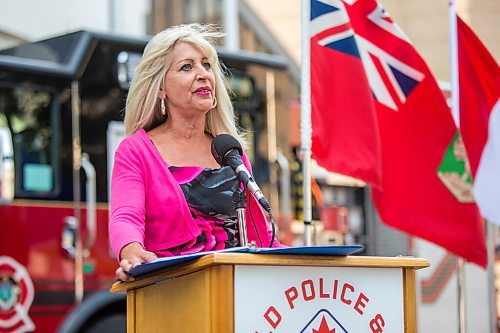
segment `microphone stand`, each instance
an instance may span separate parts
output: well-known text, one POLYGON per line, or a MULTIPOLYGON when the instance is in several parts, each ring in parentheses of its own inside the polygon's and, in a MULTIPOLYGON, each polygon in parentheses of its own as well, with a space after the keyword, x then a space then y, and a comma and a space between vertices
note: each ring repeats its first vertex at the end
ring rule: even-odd
POLYGON ((239 185, 238 189, 233 192, 232 200, 235 206, 235 209, 237 214, 237 218, 239 233, 240 245, 243 247, 247 247, 248 242, 246 225, 245 216, 246 198, 245 189, 244 187, 242 191, 239 185))

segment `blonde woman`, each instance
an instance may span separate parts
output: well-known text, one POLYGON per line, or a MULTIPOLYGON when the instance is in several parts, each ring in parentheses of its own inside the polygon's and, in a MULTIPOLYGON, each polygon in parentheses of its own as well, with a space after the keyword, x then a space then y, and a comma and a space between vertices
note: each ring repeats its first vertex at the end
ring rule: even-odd
MULTIPOLYGON (((237 188, 237 180, 231 168, 218 166, 211 153, 212 138, 220 134, 229 134, 244 144, 244 140, 237 130, 233 109, 213 41, 223 35, 212 26, 191 24, 172 27, 160 32, 150 40, 135 73, 126 103, 125 122, 127 137, 120 145, 116 152, 112 178, 111 213, 109 228, 112 247, 120 263, 116 273, 118 278, 125 281, 133 279, 125 273, 138 264, 154 260, 158 257, 172 256, 239 246, 238 231, 235 209, 231 199, 233 191, 237 188)), ((263 212, 252 197, 247 197, 247 232, 249 241, 254 240, 259 247, 269 246, 272 236, 263 212)), ((244 153, 243 161, 250 170, 250 165, 244 153)), ((272 246, 280 246, 275 241, 272 246)))

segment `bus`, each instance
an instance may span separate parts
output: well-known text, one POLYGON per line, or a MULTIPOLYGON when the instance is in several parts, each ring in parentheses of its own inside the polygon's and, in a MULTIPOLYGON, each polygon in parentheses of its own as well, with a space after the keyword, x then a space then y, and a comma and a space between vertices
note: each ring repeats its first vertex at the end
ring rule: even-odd
MULTIPOLYGON (((108 332, 125 331, 126 296, 108 292, 114 280, 117 261, 110 249, 107 232, 109 188, 114 151, 125 134, 122 121, 127 90, 147 40, 89 31, 79 31, 36 42, 24 44, 0 51, 0 332, 108 332)), ((267 160, 258 149, 261 132, 266 130, 267 94, 277 87, 262 85, 262 77, 286 72, 288 64, 284 57, 243 51, 231 52, 219 49, 219 56, 229 72, 229 83, 234 93, 233 99, 239 124, 249 135, 251 145, 249 152, 255 170, 265 170, 257 179, 266 179, 267 160)))

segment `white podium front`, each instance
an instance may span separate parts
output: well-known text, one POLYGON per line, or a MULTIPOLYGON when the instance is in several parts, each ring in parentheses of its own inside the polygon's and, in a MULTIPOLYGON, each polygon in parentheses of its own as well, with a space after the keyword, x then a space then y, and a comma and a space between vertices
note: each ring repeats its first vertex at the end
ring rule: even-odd
POLYGON ((404 317, 403 278, 401 268, 318 267, 282 266, 248 266, 236 265, 235 269, 234 286, 235 312, 235 332, 267 332, 271 330, 275 332, 404 332, 404 317))

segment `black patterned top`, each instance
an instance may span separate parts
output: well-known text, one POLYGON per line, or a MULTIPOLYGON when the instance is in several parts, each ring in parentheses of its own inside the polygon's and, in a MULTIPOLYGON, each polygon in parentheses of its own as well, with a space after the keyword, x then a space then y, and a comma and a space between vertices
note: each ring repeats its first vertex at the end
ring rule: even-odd
POLYGON ((200 252, 205 251, 220 250, 226 248, 239 246, 239 239, 235 207, 232 201, 232 196, 238 185, 239 184, 233 171, 230 167, 225 167, 218 169, 195 167, 179 167, 171 166, 169 169, 181 188, 187 201, 191 213, 201 233, 199 237, 192 241, 182 245, 175 249, 171 249, 174 255, 180 255, 200 252))

